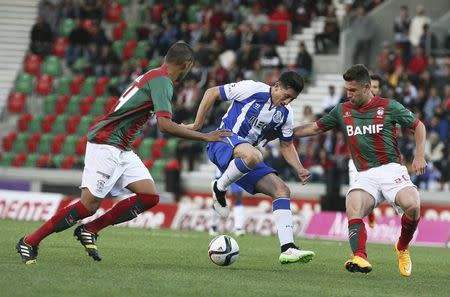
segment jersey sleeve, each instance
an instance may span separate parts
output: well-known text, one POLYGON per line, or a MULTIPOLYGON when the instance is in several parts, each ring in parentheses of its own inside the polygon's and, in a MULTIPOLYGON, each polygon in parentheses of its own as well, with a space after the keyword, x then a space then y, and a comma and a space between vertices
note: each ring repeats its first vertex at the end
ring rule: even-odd
POLYGON ((405 128, 415 129, 417 126, 419 122, 419 120, 415 114, 406 108, 400 103, 398 101, 392 100, 391 99, 390 110, 391 114, 392 112, 392 116, 393 120, 405 128))
POLYGON ((338 109, 340 105, 338 104, 326 115, 317 120, 316 123, 320 129, 320 130, 325 131, 335 128, 337 128, 339 123, 339 113, 338 109))
POLYGON ((287 116, 287 118, 285 122, 280 129, 279 138, 282 141, 289 142, 293 140, 293 130, 294 122, 293 113, 291 109, 287 116))
POLYGON ((172 118, 172 105, 171 101, 173 96, 173 85, 170 79, 166 77, 158 77, 153 79, 148 83, 150 88, 151 97, 154 105, 154 112, 157 117, 161 117, 172 118))
POLYGON ((223 101, 230 101, 234 100, 239 101, 243 101, 251 96, 255 89, 258 88, 260 83, 250 80, 246 80, 235 83, 232 83, 219 86, 220 96, 223 101))

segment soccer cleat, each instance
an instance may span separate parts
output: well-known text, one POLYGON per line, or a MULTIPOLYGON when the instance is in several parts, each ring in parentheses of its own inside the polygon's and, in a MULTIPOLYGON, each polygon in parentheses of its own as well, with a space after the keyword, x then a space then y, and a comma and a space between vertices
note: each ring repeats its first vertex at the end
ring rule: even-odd
POLYGON ((38 247, 36 246, 32 246, 24 242, 24 237, 23 237, 17 242, 16 246, 16 250, 20 255, 23 263, 28 265, 32 264, 36 264, 36 260, 38 253, 38 247))
POLYGON ((368 223, 369 227, 373 229, 376 225, 376 220, 374 212, 371 212, 368 216, 368 223))
POLYGON ((353 256, 353 258, 346 261, 344 265, 345 265, 345 267, 348 271, 353 273, 354 272, 368 273, 372 271, 372 267, 370 263, 365 259, 361 257, 357 256, 353 256))
POLYGON ((240 237, 245 235, 246 233, 247 232, 243 229, 237 229, 234 231, 234 235, 237 237, 240 237))
POLYGON ((96 233, 94 233, 87 231, 84 227, 84 225, 79 225, 74 231, 74 235, 77 239, 84 247, 89 256, 93 258, 96 261, 101 261, 101 257, 98 252, 98 250, 96 244, 96 240, 98 236, 96 233))
POLYGON ((208 232, 210 236, 215 236, 219 235, 218 231, 217 230, 217 226, 212 226, 210 227, 208 232))
POLYGON ((396 252, 398 257, 399 269, 401 275, 407 277, 411 276, 412 267, 412 263, 408 249, 404 250, 399 250, 397 247, 397 242, 394 246, 396 252))
POLYGON ((315 253, 311 251, 304 250, 300 250, 295 248, 290 248, 286 250, 287 251, 281 253, 279 257, 279 260, 281 264, 287 264, 299 262, 303 263, 307 263, 311 261, 315 255, 315 253))
POLYGON ((213 180, 211 183, 211 187, 213 199, 214 200, 213 205, 213 209, 222 217, 228 217, 230 212, 230 208, 227 204, 226 197, 226 191, 220 191, 217 187, 217 180, 213 180))

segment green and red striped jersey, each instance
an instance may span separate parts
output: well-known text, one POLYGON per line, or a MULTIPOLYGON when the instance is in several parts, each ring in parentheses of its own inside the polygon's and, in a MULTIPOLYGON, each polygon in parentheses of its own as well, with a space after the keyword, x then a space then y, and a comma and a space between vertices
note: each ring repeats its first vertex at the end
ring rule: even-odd
POLYGON ((140 76, 133 82, 121 96, 115 106, 92 127, 88 133, 88 141, 94 143, 111 145, 123 150, 130 150, 133 142, 138 136, 145 124, 154 113, 158 117, 172 117, 172 109, 171 102, 173 94, 173 83, 168 76, 167 65, 163 65, 159 68, 151 70, 140 76))
POLYGON ((369 103, 358 109, 349 101, 337 105, 326 115, 315 122, 322 131, 326 131, 335 128, 343 132, 348 142, 353 160, 358 171, 362 171, 388 163, 401 163, 401 158, 396 138, 396 126, 397 122, 402 127, 415 129, 419 122, 418 118, 410 111, 397 101, 375 96, 369 103))

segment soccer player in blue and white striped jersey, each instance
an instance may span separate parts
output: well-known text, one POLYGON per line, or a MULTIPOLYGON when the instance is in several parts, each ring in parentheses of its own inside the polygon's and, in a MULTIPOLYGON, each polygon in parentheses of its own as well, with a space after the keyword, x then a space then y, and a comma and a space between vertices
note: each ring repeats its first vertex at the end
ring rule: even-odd
POLYGON ((216 100, 231 101, 227 113, 223 116, 220 129, 228 129, 232 131, 232 136, 221 138, 225 141, 207 145, 208 157, 220 170, 223 174, 220 178, 212 182, 212 188, 215 210, 222 216, 228 216, 229 210, 225 197, 227 189, 231 184, 235 183, 250 193, 263 193, 273 198, 273 208, 274 220, 277 227, 281 250, 280 263, 309 262, 314 256, 314 252, 299 249, 294 243, 292 214, 290 208, 290 190, 278 176, 275 170, 264 163, 262 155, 256 146, 276 138, 280 139, 280 150, 283 156, 296 172, 304 185, 310 177, 309 171, 304 168, 293 145, 293 111, 289 103, 299 95, 304 85, 302 77, 295 72, 289 71, 282 74, 277 82, 271 86, 264 83, 247 80, 210 88, 205 93, 201 103, 194 123, 185 126, 192 129, 197 130, 201 128, 206 116, 216 100))

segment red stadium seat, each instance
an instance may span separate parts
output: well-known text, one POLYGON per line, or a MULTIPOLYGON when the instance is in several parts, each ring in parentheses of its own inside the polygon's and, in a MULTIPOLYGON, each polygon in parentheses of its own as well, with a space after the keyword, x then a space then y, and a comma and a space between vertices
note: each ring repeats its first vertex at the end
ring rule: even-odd
POLYGON ((51 76, 47 75, 40 75, 37 80, 36 83, 35 90, 37 94, 42 95, 48 95, 50 92, 51 94, 53 83, 53 79, 51 76))
POLYGON ((116 96, 110 96, 106 101, 104 107, 104 112, 107 113, 115 106, 118 100, 118 97, 116 96))
POLYGON ((22 167, 24 164, 27 158, 27 154, 25 153, 18 153, 14 158, 12 161, 11 165, 14 167, 22 167))
POLYGON ((39 167, 47 167, 50 162, 50 156, 46 154, 42 154, 44 155, 40 155, 36 163, 36 166, 39 167))
POLYGON ((50 147, 50 152, 53 154, 59 154, 62 150, 62 146, 65 140, 66 136, 63 134, 59 134, 54 137, 50 147))
POLYGON ((26 98, 26 94, 14 92, 10 94, 8 98, 8 111, 11 112, 20 112, 24 111, 26 98))
POLYGON ((66 48, 69 43, 68 39, 60 37, 55 40, 53 44, 52 54, 59 57, 64 57, 65 51, 66 48))
POLYGON ((77 160, 75 156, 69 155, 67 156, 66 156, 62 163, 60 165, 61 168, 64 169, 71 169, 73 167, 77 160))
POLYGON ((121 40, 123 37, 125 28, 127 27, 126 22, 122 21, 120 22, 114 26, 112 33, 113 39, 114 41, 119 40, 121 40))
POLYGON ((85 79, 85 77, 81 75, 78 75, 74 77, 70 85, 70 90, 71 94, 76 95, 77 95, 81 92, 81 88, 85 79))
POLYGON ((55 105, 55 112, 58 114, 64 113, 67 105, 70 100, 70 97, 66 95, 60 95, 55 105))
POLYGON ((23 132, 27 131, 28 127, 28 124, 31 120, 33 118, 31 114, 29 113, 24 113, 19 117, 17 127, 18 131, 23 132))
POLYGON ((40 71, 40 67, 42 62, 42 58, 40 56, 36 55, 29 55, 25 58, 24 65, 24 72, 35 75, 38 75, 40 71))
POLYGON ((32 133, 27 140, 27 151, 30 152, 36 152, 37 150, 38 145, 40 140, 42 136, 42 134, 40 133, 32 133))
POLYGON ((147 169, 151 169, 152 168, 154 163, 153 159, 147 159, 143 161, 144 164, 147 169))
POLYGON ((142 137, 137 137, 139 138, 136 138, 132 144, 132 148, 136 148, 139 147, 142 142, 142 137))
POLYGON ((134 56, 134 51, 137 45, 137 41, 135 40, 129 40, 125 45, 122 52, 122 57, 127 60, 134 56))
POLYGON ((92 19, 86 19, 82 21, 82 27, 86 30, 91 33, 93 32, 94 28, 96 25, 92 19))
POLYGON ((72 134, 76 133, 77 128, 79 124, 81 117, 81 115, 77 114, 75 115, 70 116, 66 123, 66 129, 67 133, 72 134))
POLYGON ((106 20, 109 22, 117 22, 121 20, 122 14, 123 9, 121 5, 113 2, 113 3, 108 4, 107 8, 106 9, 106 20))
POLYGON ((56 115, 54 114, 46 114, 41 123, 41 126, 42 132, 46 133, 50 133, 52 131, 53 125, 56 119, 56 115))
POLYGON ((14 141, 15 141, 17 137, 17 133, 15 132, 10 132, 8 135, 4 136, 3 141, 3 147, 4 151, 8 152, 12 150, 13 148, 14 141))
POLYGON ((75 151, 77 155, 83 156, 85 154, 87 142, 87 138, 88 137, 84 136, 80 138, 79 139, 75 145, 75 151))
POLYGON ((95 100, 95 97, 93 96, 86 96, 80 101, 79 106, 80 113, 83 115, 87 115, 90 114, 92 105, 95 100))

